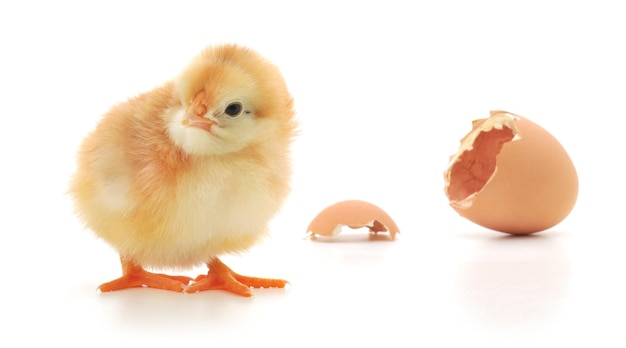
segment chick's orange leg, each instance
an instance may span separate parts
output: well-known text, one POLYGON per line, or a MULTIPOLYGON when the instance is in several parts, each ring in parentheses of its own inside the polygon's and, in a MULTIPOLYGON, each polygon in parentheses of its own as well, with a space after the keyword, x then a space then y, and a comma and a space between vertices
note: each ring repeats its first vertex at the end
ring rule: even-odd
POLYGON ((131 288, 144 287, 182 292, 186 289, 191 278, 182 276, 171 276, 163 274, 159 274, 148 272, 139 265, 131 261, 121 258, 123 273, 122 277, 100 285, 98 289, 102 292, 107 292, 131 288))
POLYGON ((187 291, 190 293, 208 290, 225 290, 243 296, 248 297, 252 296, 252 292, 250 291, 250 287, 257 288, 284 288, 288 281, 277 279, 271 279, 243 276, 234 272, 224 264, 217 258, 208 263, 209 271, 207 275, 201 275, 197 277, 187 291))

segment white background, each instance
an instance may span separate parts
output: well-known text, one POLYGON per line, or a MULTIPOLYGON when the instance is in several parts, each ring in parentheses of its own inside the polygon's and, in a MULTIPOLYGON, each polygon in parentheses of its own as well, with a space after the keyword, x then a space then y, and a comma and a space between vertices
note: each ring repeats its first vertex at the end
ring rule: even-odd
POLYGON ((1 221, 0 339, 25 346, 35 341, 86 345, 197 346, 268 344, 283 346, 380 344, 406 346, 563 346, 578 343, 588 346, 623 347, 626 306, 624 206, 623 141, 626 86, 626 13, 619 1, 418 1, 350 2, 337 0, 308 2, 239 1, 105 2, 4 2, 0 5, 1 221), (252 300, 217 291, 188 295, 145 289, 98 295, 95 287, 121 274, 116 253, 79 224, 64 193, 79 143, 110 106, 169 80, 206 45, 233 41, 256 49, 280 67, 295 99, 302 132, 293 147, 295 173, 291 198, 273 222, 272 237, 246 254, 224 256, 224 261, 239 273, 288 279, 292 285, 287 290, 255 290, 252 300), (443 190, 443 169, 474 118, 486 117, 491 109, 503 109, 523 115, 546 128, 562 142, 578 169, 580 188, 578 203, 567 219, 549 231, 517 239, 490 231, 461 218, 448 206, 443 190), (395 242, 368 241, 364 231, 326 243, 302 239, 309 221, 325 206, 344 199, 364 199, 385 208, 402 231, 395 242))

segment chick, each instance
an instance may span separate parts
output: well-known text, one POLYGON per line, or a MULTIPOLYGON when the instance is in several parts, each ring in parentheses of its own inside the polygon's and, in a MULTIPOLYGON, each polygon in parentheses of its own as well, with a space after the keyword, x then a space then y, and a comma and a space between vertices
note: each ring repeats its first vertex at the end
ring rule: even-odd
POLYGON ((73 199, 77 214, 89 229, 119 251, 123 273, 120 278, 100 285, 99 290, 104 292, 135 287, 147 287, 183 292, 195 292, 212 289, 221 289, 245 296, 251 296, 250 287, 285 287, 285 280, 247 277, 233 272, 218 259, 219 255, 244 251, 258 242, 268 231, 268 223, 279 209, 288 195, 291 173, 290 146, 297 131, 292 98, 277 67, 250 49, 231 44, 209 47, 196 56, 176 79, 113 107, 101 120, 93 132, 85 138, 78 153, 76 173, 71 180, 69 192, 73 199), (185 269, 204 264, 208 265, 208 273, 194 279, 147 272, 147 267, 185 269))

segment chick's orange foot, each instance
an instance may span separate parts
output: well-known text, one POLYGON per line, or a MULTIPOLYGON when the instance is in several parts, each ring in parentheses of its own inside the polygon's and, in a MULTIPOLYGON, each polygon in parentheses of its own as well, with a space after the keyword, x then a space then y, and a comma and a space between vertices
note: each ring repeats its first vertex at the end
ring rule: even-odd
POLYGON ((171 276, 164 274, 158 274, 149 272, 145 270, 140 266, 132 262, 122 261, 123 275, 121 277, 109 282, 103 284, 99 286, 98 290, 102 292, 107 292, 132 288, 143 287, 181 292, 188 288, 188 283, 193 279, 183 276, 171 276))
POLYGON ((250 290, 250 287, 257 288, 284 288, 288 281, 277 279, 273 279, 250 277, 237 274, 216 258, 208 264, 209 268, 208 274, 198 276, 185 292, 192 293, 207 290, 225 290, 235 294, 247 297, 253 296, 250 290))

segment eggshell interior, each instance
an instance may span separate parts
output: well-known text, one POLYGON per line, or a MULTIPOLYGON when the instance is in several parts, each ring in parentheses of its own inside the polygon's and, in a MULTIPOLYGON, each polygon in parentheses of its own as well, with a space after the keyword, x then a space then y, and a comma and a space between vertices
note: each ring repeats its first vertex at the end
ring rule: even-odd
POLYGON ((497 231, 515 234, 525 234, 537 232, 550 228, 563 220, 574 207, 578 192, 578 177, 572 161, 566 151, 556 139, 544 129, 526 118, 502 111, 494 111, 489 118, 475 121, 473 129, 462 141, 460 149, 451 159, 450 165, 445 173, 446 185, 445 190, 451 205, 459 214, 480 225, 497 231))

